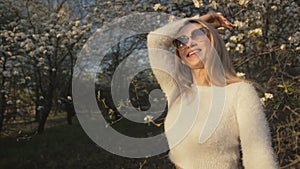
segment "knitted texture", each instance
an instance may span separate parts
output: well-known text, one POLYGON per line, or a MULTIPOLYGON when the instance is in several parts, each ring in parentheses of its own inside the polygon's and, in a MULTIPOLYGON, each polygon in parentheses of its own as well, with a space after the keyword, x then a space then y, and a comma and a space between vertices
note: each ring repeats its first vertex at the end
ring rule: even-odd
POLYGON ((209 87, 191 86, 191 91, 182 91, 175 79, 175 70, 174 55, 170 50, 172 38, 186 19, 165 26, 149 33, 147 44, 150 63, 154 73, 158 81, 168 100, 168 114, 165 121, 165 130, 170 148, 169 156, 172 162, 183 169, 237 169, 241 151, 243 155, 242 160, 245 169, 277 169, 278 165, 271 144, 270 132, 263 109, 258 96, 253 86, 244 82, 233 83, 224 87, 209 87))
POLYGON ((225 95, 225 100, 219 99, 225 103, 212 103, 214 98, 212 93, 215 92, 214 87, 192 87, 192 91, 196 93, 199 98, 195 99, 199 102, 197 107, 198 111, 195 121, 191 122, 192 126, 184 136, 179 141, 178 136, 182 131, 179 130, 184 127, 189 121, 185 121, 178 117, 184 114, 185 117, 190 115, 192 109, 190 108, 191 104, 186 105, 184 100, 188 100, 187 95, 183 94, 177 98, 169 109, 165 124, 166 135, 170 146, 170 151, 169 155, 172 162, 184 169, 237 169, 240 158, 240 152, 239 145, 241 144, 243 159, 242 159, 245 169, 274 169, 278 168, 271 143, 268 125, 263 110, 256 92, 252 85, 244 82, 239 82, 224 87, 225 95), (215 130, 205 142, 200 141, 200 135, 208 131, 203 131, 204 125, 210 125, 209 121, 206 123, 207 118, 210 113, 214 113, 212 107, 222 105, 223 109, 220 122, 217 125, 215 130), (176 126, 178 132, 168 132, 176 126))

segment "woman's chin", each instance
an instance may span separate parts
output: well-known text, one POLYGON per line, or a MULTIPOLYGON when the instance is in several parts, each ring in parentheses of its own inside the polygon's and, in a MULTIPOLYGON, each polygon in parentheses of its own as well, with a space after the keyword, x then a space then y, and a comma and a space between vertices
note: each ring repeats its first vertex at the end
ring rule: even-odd
POLYGON ((190 69, 204 69, 204 65, 202 61, 197 61, 199 62, 195 62, 188 64, 188 65, 190 69))

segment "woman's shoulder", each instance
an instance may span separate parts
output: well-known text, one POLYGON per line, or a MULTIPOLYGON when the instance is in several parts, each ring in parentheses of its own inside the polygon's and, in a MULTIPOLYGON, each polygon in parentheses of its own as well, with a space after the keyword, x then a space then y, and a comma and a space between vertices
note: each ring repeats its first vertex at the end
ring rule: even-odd
POLYGON ((227 86, 227 87, 234 88, 238 90, 253 89, 254 89, 254 86, 252 82, 246 81, 241 81, 233 83, 232 83, 228 85, 227 86))
POLYGON ((237 100, 239 102, 245 102, 245 104, 249 103, 254 101, 258 103, 256 104, 259 104, 259 96, 255 86, 256 86, 256 84, 252 82, 244 81, 240 82, 238 82, 234 84, 232 84, 235 92, 233 97, 236 98, 233 100, 237 100))
POLYGON ((235 98, 245 95, 243 96, 247 95, 245 96, 257 95, 256 89, 255 88, 253 84, 254 83, 252 83, 248 81, 242 81, 238 82, 232 83, 227 86, 231 92, 229 93, 233 93, 233 94, 235 98))

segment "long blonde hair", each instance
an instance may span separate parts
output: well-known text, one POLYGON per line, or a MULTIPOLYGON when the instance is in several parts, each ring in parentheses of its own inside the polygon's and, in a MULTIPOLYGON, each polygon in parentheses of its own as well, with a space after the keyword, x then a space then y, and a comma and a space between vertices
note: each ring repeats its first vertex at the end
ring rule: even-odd
MULTIPOLYGON (((203 77, 209 79, 212 85, 217 86, 224 86, 233 83, 240 82, 245 80, 240 78, 236 76, 236 72, 233 68, 229 55, 225 47, 224 41, 220 36, 218 32, 211 26, 205 22, 199 19, 192 19, 185 22, 183 26, 178 30, 178 32, 188 24, 198 24, 204 27, 209 30, 208 38, 210 41, 212 47, 209 51, 210 56, 208 59, 207 64, 205 64, 205 68, 207 71, 209 77, 203 77), (222 82, 222 78, 224 79, 222 82)), ((193 83, 193 77, 190 68, 186 65, 182 63, 179 53, 178 49, 174 48, 175 55, 175 59, 176 77, 179 83, 181 88, 185 89, 190 87, 193 83)))

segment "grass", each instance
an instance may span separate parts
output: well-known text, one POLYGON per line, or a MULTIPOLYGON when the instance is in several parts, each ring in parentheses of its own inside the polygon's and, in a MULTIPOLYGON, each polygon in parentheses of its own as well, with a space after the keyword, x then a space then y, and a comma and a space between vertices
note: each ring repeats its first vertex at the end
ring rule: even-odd
POLYGON ((72 125, 62 124, 46 128, 44 133, 41 135, 35 135, 32 137, 26 137, 26 133, 19 134, 18 138, 23 138, 18 140, 16 136, 12 136, 0 137, 0 168, 3 169, 67 169, 71 168, 74 169, 171 169, 173 167, 165 154, 145 159, 131 159, 114 155, 100 148, 93 142, 89 138, 82 129, 78 122, 72 125))

